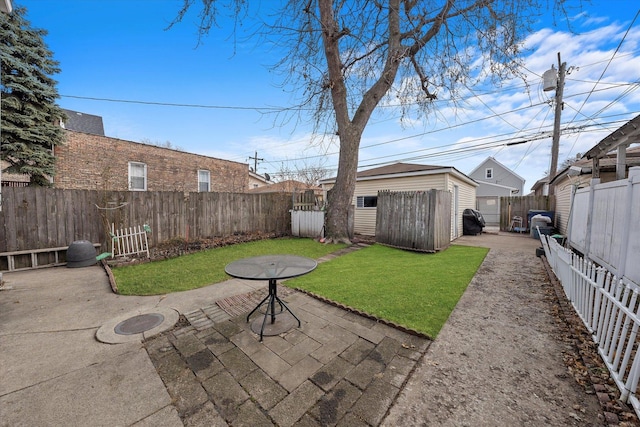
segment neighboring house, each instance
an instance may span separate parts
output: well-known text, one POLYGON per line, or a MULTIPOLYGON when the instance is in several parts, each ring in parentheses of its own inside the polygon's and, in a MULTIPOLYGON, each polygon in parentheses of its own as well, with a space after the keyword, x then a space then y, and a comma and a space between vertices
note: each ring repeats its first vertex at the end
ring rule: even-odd
MULTIPOLYGON (((95 134, 104 136, 104 129, 102 117, 88 114, 66 109, 62 109, 67 117, 65 121, 60 121, 60 126, 65 129, 95 134)), ((30 181, 29 175, 25 174, 3 174, 2 181, 2 185, 15 187, 20 186, 28 186, 30 181)), ((3 170, 9 166, 8 162, 4 161, 0 164, 3 170)))
POLYGON ((467 175, 479 184, 476 190, 476 209, 481 212, 487 225, 491 225, 495 226, 500 224, 500 197, 520 196, 524 195, 524 189, 525 179, 520 176, 510 169, 502 164, 492 157, 488 158, 467 175))
MULTIPOLYGON (((313 203, 314 209, 320 208, 323 204, 324 197, 322 187, 311 185, 306 183, 294 180, 286 180, 280 182, 271 184, 267 186, 260 187, 249 190, 250 193, 263 193, 280 192, 291 193, 298 196, 294 201, 294 210, 296 203, 300 202, 299 198, 301 194, 311 190, 314 192, 315 200, 313 203)), ((309 201, 310 204, 313 201, 309 201)))
POLYGON ((531 191, 530 195, 539 196, 548 196, 548 177, 544 176, 546 177, 540 179, 531 187, 531 191))
POLYGON ((13 8, 11 0, 0 0, 0 11, 4 13, 11 13, 13 8))
POLYGON ((604 183, 624 179, 628 174, 628 168, 635 166, 640 166, 640 146, 626 147, 632 144, 640 143, 640 114, 604 139, 572 165, 558 172, 550 183, 555 189, 556 208, 555 225, 561 234, 567 235, 569 221, 574 192, 579 188, 587 187, 592 184, 592 179, 597 178, 600 183, 604 183))
POLYGON ((322 195, 322 188, 312 185, 307 184, 303 182, 294 180, 284 180, 284 181, 273 183, 269 185, 256 188, 249 190, 249 192, 254 193, 286 192, 293 193, 297 193, 304 192, 309 190, 313 190, 316 195, 322 195))
POLYGON ((209 191, 226 192, 245 192, 248 186, 248 164, 234 162, 157 146, 86 133, 67 130, 65 144, 54 147, 54 154, 56 158, 56 174, 53 179, 53 186, 58 188, 73 189, 108 190, 205 192, 209 191))
MULTIPOLYGON (((475 208, 476 190, 478 184, 469 177, 453 167, 400 163, 390 165, 364 171, 357 173, 356 183, 353 201, 354 208, 354 232, 358 234, 374 236, 376 226, 376 211, 378 191, 426 191, 434 189, 452 192, 452 219, 451 240, 463 235, 462 220, 464 209, 475 208)), ((335 178, 319 180, 325 194, 335 184, 335 178)))
POLYGON ((271 185, 272 183, 269 175, 265 173, 265 175, 263 176, 256 173, 251 169, 249 169, 248 185, 248 189, 250 190, 271 185))
POLYGON ((101 116, 92 115, 71 110, 63 109, 63 110, 67 117, 65 121, 60 124, 64 129, 98 135, 105 136, 103 121, 101 116))
POLYGON ((24 187, 29 185, 30 181, 29 175, 25 174, 12 174, 4 172, 10 165, 9 162, 2 160, 0 163, 0 168, 2 168, 2 179, 1 186, 6 187, 24 187))

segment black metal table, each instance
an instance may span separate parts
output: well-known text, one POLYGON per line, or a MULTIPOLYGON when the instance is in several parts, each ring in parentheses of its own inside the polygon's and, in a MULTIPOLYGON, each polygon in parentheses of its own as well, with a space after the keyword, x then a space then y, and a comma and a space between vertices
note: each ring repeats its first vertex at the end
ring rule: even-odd
POLYGON ((267 255, 241 259, 228 264, 225 268, 225 272, 232 277, 249 280, 268 280, 269 284, 268 289, 268 294, 247 316, 248 323, 250 316, 266 303, 266 308, 260 331, 260 341, 262 341, 267 318, 271 317, 271 324, 276 323, 276 315, 281 314, 287 311, 296 319, 300 328, 301 322, 283 301, 277 296, 277 280, 292 278, 306 274, 314 270, 317 266, 317 262, 310 258, 292 255, 267 255), (279 306, 279 311, 276 311, 276 301, 279 306))

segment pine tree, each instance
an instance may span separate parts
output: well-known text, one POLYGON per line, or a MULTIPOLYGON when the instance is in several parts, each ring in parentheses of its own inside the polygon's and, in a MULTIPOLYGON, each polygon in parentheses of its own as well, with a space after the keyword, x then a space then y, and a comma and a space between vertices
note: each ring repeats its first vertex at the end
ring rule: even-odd
POLYGON ((26 8, 15 8, 11 14, 0 14, 1 84, 1 135, 0 158, 10 164, 4 172, 29 175, 31 185, 48 186, 50 177, 55 174, 53 147, 64 142, 64 132, 59 122, 65 119, 64 111, 54 102, 59 97, 56 87, 57 82, 50 76, 60 72, 59 63, 53 59, 53 55, 44 41, 46 30, 30 28, 30 22, 25 19, 26 8))

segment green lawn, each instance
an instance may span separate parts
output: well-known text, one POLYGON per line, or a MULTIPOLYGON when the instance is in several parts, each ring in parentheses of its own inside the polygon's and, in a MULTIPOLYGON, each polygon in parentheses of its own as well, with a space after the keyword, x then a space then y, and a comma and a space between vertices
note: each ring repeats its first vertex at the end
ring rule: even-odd
MULTIPOLYGON (((286 286, 302 289, 373 315, 421 332, 435 338, 487 254, 488 249, 453 245, 446 250, 435 254, 418 253, 391 248, 380 245, 373 245, 318 265, 317 269, 307 275, 284 282, 286 286)), ((244 243, 208 250, 167 260, 116 268, 113 269, 119 293, 126 295, 154 295, 189 290, 220 282, 229 279, 224 270, 227 263, 246 257, 273 254, 296 254, 316 259, 345 247, 345 245, 324 245, 310 239, 284 238, 244 243)))
POLYGON ((459 246, 450 246, 447 250, 433 254, 418 253, 400 250, 378 245, 374 245, 337 258, 327 263, 320 264, 315 271, 307 275, 286 281, 287 286, 308 291, 376 316, 424 333, 435 338, 442 327, 488 252, 486 248, 459 246))
POLYGON ((135 265, 113 268, 113 272, 119 293, 125 295, 155 295, 183 291, 198 288, 226 280, 231 278, 224 272, 224 267, 230 262, 247 257, 270 254, 295 254, 316 259, 345 247, 345 245, 323 245, 311 239, 289 238, 263 240, 212 249, 171 259, 135 265))

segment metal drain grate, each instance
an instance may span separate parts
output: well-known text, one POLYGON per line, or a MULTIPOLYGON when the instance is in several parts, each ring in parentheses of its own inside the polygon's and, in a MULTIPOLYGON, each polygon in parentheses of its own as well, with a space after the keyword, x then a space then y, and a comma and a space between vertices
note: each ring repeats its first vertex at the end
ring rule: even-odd
POLYGON ((151 313, 135 316, 123 321, 116 325, 114 329, 115 333, 121 335, 132 335, 141 333, 152 329, 160 325, 165 319, 163 315, 158 313, 151 313))

